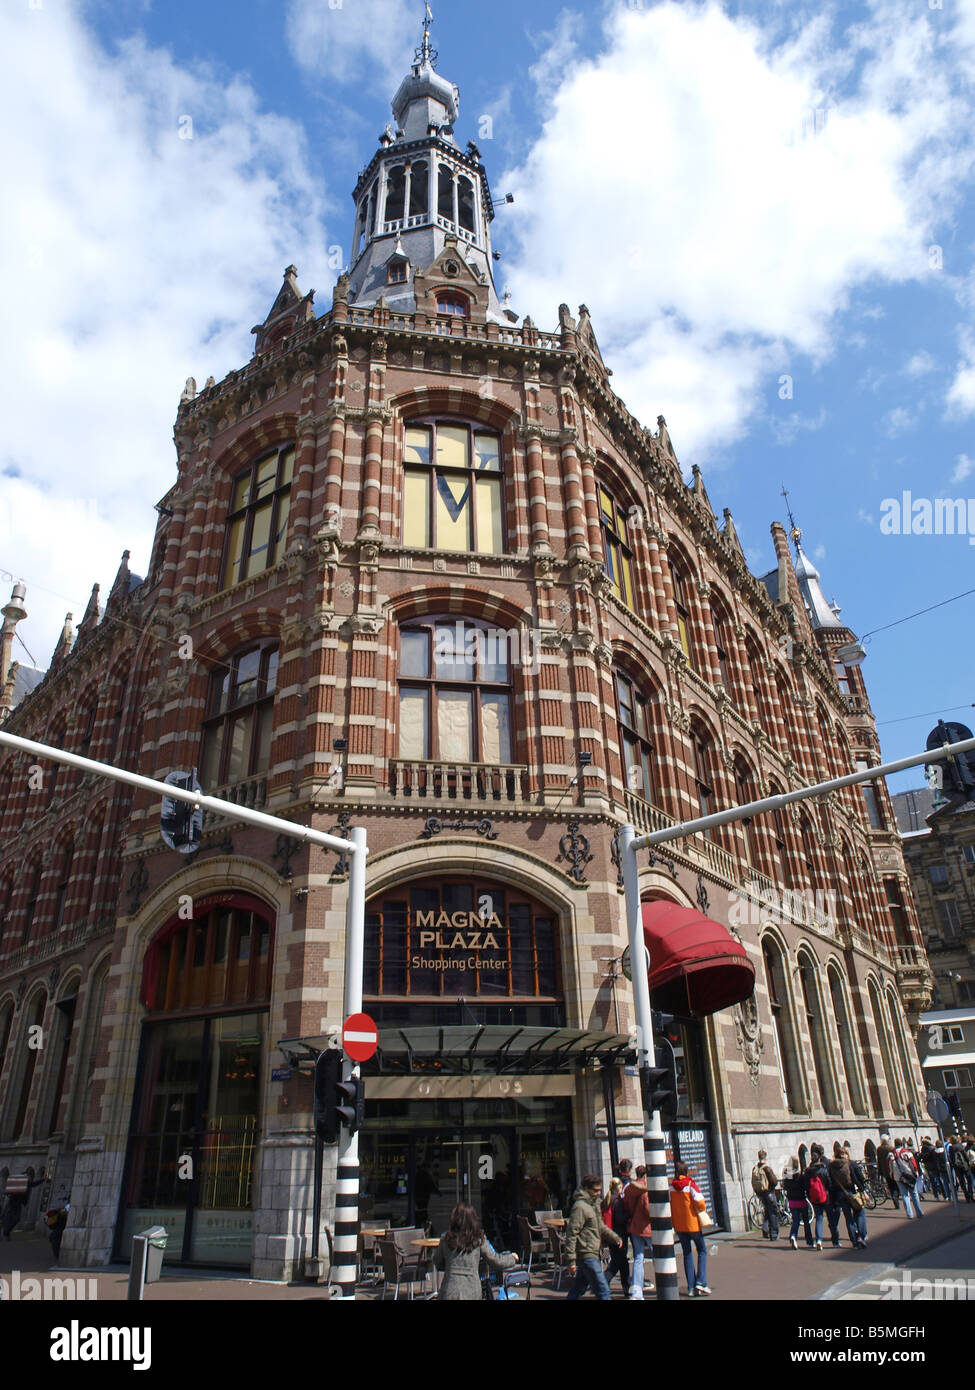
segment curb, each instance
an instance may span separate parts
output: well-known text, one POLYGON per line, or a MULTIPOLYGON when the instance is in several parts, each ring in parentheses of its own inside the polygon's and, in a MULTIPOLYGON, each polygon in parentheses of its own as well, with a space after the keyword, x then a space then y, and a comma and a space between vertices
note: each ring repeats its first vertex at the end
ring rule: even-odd
POLYGON ((859 1271, 836 1283, 817 1295, 813 1295, 809 1301, 834 1301, 863 1284, 869 1283, 893 1271, 905 1268, 912 1262, 957 1240, 967 1236, 975 1236, 975 1222, 966 1224, 966 1229, 942 1237, 912 1252, 909 1256, 891 1263, 865 1266, 859 1271))

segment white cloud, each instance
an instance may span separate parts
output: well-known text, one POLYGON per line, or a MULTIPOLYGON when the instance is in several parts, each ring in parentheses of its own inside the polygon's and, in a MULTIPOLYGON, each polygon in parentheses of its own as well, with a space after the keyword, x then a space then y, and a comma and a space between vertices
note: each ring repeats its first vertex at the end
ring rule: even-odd
MULTIPOLYGON (((619 393, 645 422, 665 412, 677 438, 704 454, 743 430, 769 384, 766 376, 787 351, 825 360, 836 348, 835 320, 857 288, 930 276, 926 252, 938 218, 956 199, 971 156, 969 122, 954 90, 947 41, 927 11, 891 0, 868 21, 836 39, 826 16, 796 24, 789 42, 775 50, 754 22, 730 18, 714 0, 665 2, 642 9, 615 8, 607 18, 603 51, 571 61, 550 98, 543 132, 523 164, 503 177, 517 197, 507 225, 519 241, 506 263, 517 308, 543 324, 554 322, 556 305, 587 300, 619 393), (679 355, 679 371, 655 347, 663 341, 679 355)), ((563 32, 552 51, 567 49, 563 32)))
POLYGON ((802 433, 816 432, 827 423, 829 416, 827 410, 822 405, 815 416, 804 416, 795 411, 783 418, 771 417, 770 428, 774 442, 781 446, 791 445, 802 433))
POLYGON ((858 509, 857 515, 858 519, 871 526, 874 524, 874 516, 862 507, 858 509))
POLYGON ((958 461, 951 475, 951 483, 955 484, 963 482, 975 472, 975 460, 963 453, 959 456, 958 461))
POLYGON ((373 92, 389 99, 409 70, 420 39, 419 6, 408 4, 406 0, 341 0, 334 6, 326 0, 289 0, 286 18, 286 38, 295 61, 324 84, 364 83, 373 92))
POLYGON ((294 124, 262 111, 251 87, 241 79, 219 80, 206 67, 180 68, 167 53, 131 40, 109 57, 83 26, 76 6, 31 10, 25 5, 0 9, 0 121, 19 138, 7 140, 0 258, 7 269, 3 294, 7 329, 0 340, 0 378, 6 391, 0 473, 7 473, 0 522, 0 567, 28 584, 25 641, 45 665, 68 609, 79 618, 95 579, 107 590, 125 547, 132 548, 132 569, 144 573, 154 526, 153 502, 167 491, 177 476, 171 431, 184 378, 220 377, 252 353, 251 327, 271 306, 285 264, 298 263, 303 288, 327 289, 331 278, 322 236, 323 198, 307 171, 302 133, 294 124))
POLYGON ((937 364, 931 353, 922 349, 911 357, 902 369, 904 374, 914 377, 925 375, 935 370, 937 364))
POLYGON ((915 422, 915 415, 904 407, 895 407, 884 416, 883 426, 888 437, 894 438, 904 433, 912 427, 915 422))
POLYGON ((960 334, 961 348, 961 358, 956 369, 955 375, 946 395, 946 401, 949 415, 959 417, 975 413, 975 333, 966 330, 960 334))

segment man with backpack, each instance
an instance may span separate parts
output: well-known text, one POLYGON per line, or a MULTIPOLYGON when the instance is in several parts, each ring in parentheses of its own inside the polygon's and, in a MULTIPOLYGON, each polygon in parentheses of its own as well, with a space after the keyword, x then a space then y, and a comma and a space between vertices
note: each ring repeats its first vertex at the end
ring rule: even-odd
POLYGON ((918 1169, 916 1161, 902 1138, 895 1138, 893 1149, 888 1156, 890 1178, 896 1185, 904 1203, 905 1211, 909 1219, 913 1219, 915 1214, 919 1217, 923 1216, 917 1188, 918 1169), (914 1210, 910 1209, 913 1203, 914 1210))
POLYGON ((753 1191, 761 1198, 765 1213, 763 1224, 763 1238, 773 1241, 777 1241, 779 1234, 779 1221, 776 1194, 778 1180, 773 1170, 766 1162, 767 1154, 764 1149, 759 1149, 757 1156, 757 1161, 752 1170, 751 1181, 753 1191))

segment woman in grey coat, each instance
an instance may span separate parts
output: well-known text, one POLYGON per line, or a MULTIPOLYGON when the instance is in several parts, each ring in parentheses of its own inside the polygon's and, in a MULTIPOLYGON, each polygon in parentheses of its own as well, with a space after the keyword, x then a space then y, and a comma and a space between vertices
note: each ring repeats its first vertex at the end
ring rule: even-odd
POLYGON ((482 1258, 499 1270, 509 1269, 517 1263, 514 1254, 497 1253, 485 1236, 474 1208, 466 1203, 458 1203, 453 1210, 448 1231, 442 1237, 434 1258, 437 1269, 445 1271, 438 1298, 445 1301, 481 1301, 482 1289, 479 1269, 482 1258))

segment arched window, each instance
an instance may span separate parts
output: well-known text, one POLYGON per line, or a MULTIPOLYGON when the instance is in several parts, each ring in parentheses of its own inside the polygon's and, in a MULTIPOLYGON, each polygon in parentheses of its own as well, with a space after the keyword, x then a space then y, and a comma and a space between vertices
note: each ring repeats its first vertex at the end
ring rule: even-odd
POLYGON ((192 921, 172 923, 160 932, 147 952, 142 983, 142 1000, 153 1014, 236 1005, 265 1003, 269 1000, 273 918, 270 913, 243 896, 208 908, 204 899, 202 910, 192 921))
POLYGON ((401 759, 471 763, 512 764, 512 748, 510 667, 505 633, 470 621, 448 618, 409 625, 401 630, 399 701, 399 755, 401 759))
MULTIPOLYGON (((782 809, 778 808, 767 815, 767 822, 776 858, 780 866, 786 863, 788 855, 787 831, 784 816, 782 809)), ((775 782, 769 782, 768 794, 770 798, 782 794, 782 789, 775 782)))
POLYGON ((754 637, 748 632, 745 638, 746 672, 753 707, 759 722, 767 729, 770 723, 767 705, 764 665, 764 660, 754 637))
POLYGON ((916 1094, 915 1070, 917 1063, 915 1053, 913 1065, 910 1049, 906 1041, 902 1006, 893 990, 888 988, 886 998, 896 1049, 903 1075, 907 1099, 920 1099, 916 1094))
MULTIPOLYGON (((692 760, 692 773, 694 780, 698 815, 702 818, 711 814, 716 810, 714 794, 715 781, 713 740, 711 734, 703 724, 695 722, 692 726, 690 735, 692 760)), ((701 833, 711 836, 710 830, 701 833)))
POLYGON ((267 641, 247 648, 231 658, 226 667, 211 678, 200 765, 204 788, 229 787, 261 776, 268 768, 279 650, 273 642, 267 641))
MULTIPOLYGON (((70 768, 52 759, 45 759, 42 765, 45 779, 46 795, 46 803, 49 807, 53 802, 60 786, 63 794, 67 789, 70 778, 70 768)), ((46 741, 51 746, 58 748, 65 748, 66 727, 64 721, 59 719, 51 728, 46 741)))
POLYGON ((471 425, 439 422, 409 424, 406 430, 404 476, 404 544, 413 547, 486 554, 504 554, 504 527, 500 436, 471 425))
POLYGON ((82 757, 90 757, 98 711, 97 697, 93 694, 82 707, 79 723, 80 734, 77 752, 82 757))
MULTIPOLYGON (((740 755, 735 758, 734 765, 735 793, 738 806, 745 805, 760 798, 754 782, 754 773, 740 755)), ((764 867, 760 836, 754 818, 747 818, 741 822, 746 862, 752 867, 761 869, 764 867)))
POLYGON ((441 291, 436 295, 437 313, 441 315, 457 317, 467 319, 470 315, 470 302, 466 296, 453 291, 441 291))
POLYGON ((625 513, 606 489, 600 486, 600 506, 604 551, 604 566, 617 596, 630 608, 634 608, 634 594, 632 572, 632 550, 628 542, 625 513))
POLYGON ((854 1039, 844 980, 837 966, 831 963, 826 971, 833 1012, 840 1048, 840 1053, 846 1078, 847 1089, 853 1111, 857 1114, 866 1114, 866 1108, 862 1081, 860 1055, 854 1039))
POLYGON ((473 234, 475 230, 475 209, 474 188, 472 182, 467 177, 460 177, 458 184, 458 200, 459 224, 461 228, 473 234))
POLYGON ((794 1038, 794 1029, 782 951, 770 936, 766 936, 762 944, 763 958, 784 1103, 791 1113, 802 1113, 802 1091, 799 1082, 798 1058, 794 1038))
POLYGON ((453 223, 454 219, 454 172, 448 165, 440 164, 438 171, 438 198, 437 209, 439 217, 453 223))
POLYGON ((21 940, 21 946, 29 941, 35 924, 41 883, 43 875, 42 866, 38 861, 29 872, 28 891, 24 914, 24 923, 21 940))
POLYGON ((884 1005, 875 981, 870 979, 868 989, 874 1021, 874 1036, 880 1047, 889 1096, 894 1110, 899 1114, 903 1111, 905 1103, 884 1005))
POLYGON ((719 683, 729 696, 735 695, 735 684, 733 664, 729 656, 733 637, 731 620, 722 603, 712 598, 711 602, 712 626, 714 634, 719 683))
POLYGON ((617 671, 615 678, 619 726, 620 747, 623 766, 624 783, 629 791, 659 807, 661 800, 653 735, 652 703, 628 677, 617 671))
POLYGON ((71 995, 65 995, 56 1001, 53 1013, 52 1037, 48 1043, 50 1056, 54 1059, 55 1070, 49 1101, 45 1104, 46 1118, 37 1126, 39 1136, 46 1136, 56 1132, 63 1096, 77 1003, 77 984, 71 995))
POLYGON ((805 1014, 807 1031, 812 1049, 813 1063, 822 1108, 829 1113, 839 1113, 840 1107, 833 1082, 829 1058, 829 1045, 823 1015, 816 964, 806 952, 800 952, 797 962, 805 1014))
POLYGON ((428 165, 425 160, 413 162, 411 169, 411 186, 408 216, 412 218, 426 215, 429 210, 429 178, 428 165))
POLYGON ((800 821, 800 841, 803 866, 810 886, 815 885, 818 874, 818 860, 816 836, 811 823, 807 816, 803 815, 800 821))
POLYGON ((14 1015, 14 1004, 12 999, 5 1004, 0 1012, 0 1080, 3 1080, 4 1070, 12 1028, 14 1015))
POLYGON ((290 506, 290 494, 294 468, 295 446, 291 443, 281 446, 257 460, 234 480, 227 520, 227 537, 221 585, 224 589, 264 572, 282 558, 290 506))
POLYGON ((404 165, 397 165, 390 169, 388 175, 385 215, 386 223, 402 220, 405 214, 406 171, 404 165))
POLYGON ((4 949, 14 890, 12 873, 0 882, 0 950, 4 949))
POLYGON ((689 609, 686 585, 685 573, 678 563, 671 561, 669 566, 674 598, 677 625, 680 645, 686 657, 690 658, 689 625, 689 609))
POLYGON ((47 1003, 47 993, 42 989, 33 999, 24 1026, 24 1033, 21 1045, 26 1055, 24 1063, 17 1107, 15 1112, 13 1126, 8 1137, 15 1140, 22 1134, 27 1112, 37 1061, 43 1050, 40 1044, 43 1037, 42 1029, 47 1003))
POLYGON ((55 932, 59 930, 66 920, 66 911, 70 889, 74 852, 73 843, 69 841, 64 847, 60 856, 58 878, 55 899, 52 928, 55 932))

